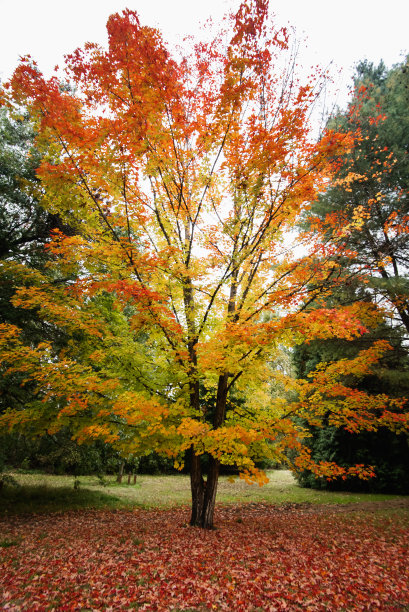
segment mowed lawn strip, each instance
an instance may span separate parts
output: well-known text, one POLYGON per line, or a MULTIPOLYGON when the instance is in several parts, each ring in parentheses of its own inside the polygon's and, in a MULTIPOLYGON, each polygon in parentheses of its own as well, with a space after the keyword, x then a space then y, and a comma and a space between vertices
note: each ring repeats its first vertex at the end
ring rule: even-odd
MULTIPOLYGON (((105 477, 105 487, 96 476, 60 476, 43 474, 16 473, 12 475, 21 487, 6 487, 0 496, 0 513, 48 512, 84 508, 106 508, 115 509, 139 507, 148 508, 166 508, 190 503, 189 476, 180 474, 161 476, 137 475, 136 484, 127 484, 127 476, 120 485, 114 476, 105 477)), ((394 499, 409 500, 409 496, 402 496, 321 491, 302 488, 298 486, 291 472, 284 470, 273 470, 268 472, 269 482, 266 486, 250 485, 237 477, 233 483, 229 477, 221 477, 218 489, 218 503, 255 503, 260 502, 272 504, 304 503, 319 504, 346 504, 379 501, 394 499)))

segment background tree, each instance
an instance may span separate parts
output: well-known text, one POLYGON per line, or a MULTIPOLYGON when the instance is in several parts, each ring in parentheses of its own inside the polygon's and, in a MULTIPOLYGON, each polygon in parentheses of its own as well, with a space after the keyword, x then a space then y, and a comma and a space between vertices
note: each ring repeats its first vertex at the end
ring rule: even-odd
MULTIPOLYGON (((354 434, 341 427, 331 426, 316 427, 307 425, 310 435, 304 442, 311 451, 315 461, 330 461, 345 467, 359 463, 373 466, 376 477, 364 481, 359 479, 342 476, 330 481, 316 476, 308 470, 303 470, 297 473, 297 478, 301 485, 317 488, 386 492, 405 494, 409 492, 409 447, 407 434, 403 433, 397 434, 386 428, 354 434)), ((335 360, 349 359, 379 339, 387 340, 394 350, 386 353, 371 373, 357 380, 346 372, 345 381, 348 387, 374 394, 384 393, 391 397, 409 397, 409 361, 403 338, 399 329, 385 322, 382 322, 359 338, 347 341, 335 338, 323 340, 316 340, 296 346, 293 352, 293 358, 297 377, 306 379, 319 363, 335 360)), ((327 301, 327 307, 339 303, 346 304, 365 299, 371 301, 372 297, 367 286, 355 279, 337 290, 327 301)))
POLYGON ((265 475, 255 466, 255 459, 265 455, 286 461, 286 447, 298 449, 297 466, 307 465, 321 475, 355 473, 366 478, 370 473, 361 465, 346 470, 329 463, 315 464, 300 440, 304 432, 290 417, 297 413, 318 425, 331 410, 333 421, 358 430, 383 424, 399 429, 407 426, 400 401, 353 393, 337 382, 347 366, 362 376, 388 347, 382 341, 348 362, 318 369, 310 382, 293 382, 273 365, 281 345, 301 338, 356 337, 376 314, 364 303, 341 309, 310 309, 305 305, 336 280, 333 258, 312 240, 309 254, 296 261, 286 250, 284 238, 325 183, 328 161, 349 139, 329 131, 318 144, 310 139, 308 117, 319 91, 316 78, 301 86, 283 58, 288 47, 288 31, 275 29, 268 18, 268 2, 257 0, 244 2, 220 34, 209 43, 198 43, 185 56, 171 55, 158 31, 141 25, 136 13, 127 10, 108 19, 108 50, 91 44, 67 57, 67 69, 77 93, 65 90, 56 77, 46 81, 30 61, 23 61, 12 78, 10 101, 30 103, 30 112, 37 118, 38 142, 48 142, 48 154, 40 166, 46 209, 75 224, 75 237, 56 232, 48 248, 60 273, 76 274, 76 281, 63 288, 38 275, 30 288, 18 289, 12 304, 37 310, 40 316, 65 330, 73 339, 68 348, 51 357, 49 343, 27 348, 19 337, 17 327, 3 326, 2 353, 7 375, 23 371, 26 384, 34 385, 33 401, 22 412, 11 408, 2 418, 3 427, 58 430, 69 421, 78 439, 101 438, 136 456, 149 449, 173 455, 180 466, 185 452, 189 452, 192 499, 191 525, 212 527, 220 464, 236 465, 245 479, 264 483, 265 475), (272 377, 299 392, 293 403, 271 395, 272 377), (208 476, 204 480, 202 456, 208 457, 208 476), (79 331, 84 336, 80 345, 74 340, 79 331))
MULTIPOLYGON (((41 182, 36 173, 44 153, 35 144, 35 135, 33 123, 27 110, 23 108, 14 116, 4 108, 0 108, 0 324, 17 325, 27 345, 35 346, 40 342, 48 341, 53 348, 53 355, 67 347, 68 337, 62 328, 39 316, 35 309, 28 310, 12 304, 11 299, 17 287, 35 285, 37 274, 46 276, 50 283, 65 285, 74 279, 70 276, 62 275, 50 267, 50 255, 44 247, 50 240, 51 231, 58 228, 68 235, 72 235, 72 230, 58 215, 47 212, 41 205, 43 194, 41 182)), ((7 434, 1 438, 1 463, 13 467, 42 468, 53 471, 100 472, 113 468, 109 462, 115 455, 118 466, 120 462, 118 454, 102 444, 88 444, 80 447, 72 440, 70 430, 65 428, 55 435, 47 435, 29 439, 18 432, 7 434)), ((10 405, 22 408, 32 401, 33 385, 23 383, 24 377, 18 372, 0 378, 0 414, 10 405)), ((74 339, 78 343, 81 337, 78 333, 74 339)))
MULTIPOLYGON (((13 306, 11 299, 17 287, 28 282, 29 273, 26 267, 44 270, 48 257, 43 247, 49 239, 51 229, 62 225, 59 217, 46 212, 39 203, 42 195, 41 183, 36 174, 42 155, 34 143, 34 130, 27 111, 22 109, 15 119, 5 108, 0 108, 0 311, 0 323, 18 325, 26 341, 34 344, 47 339, 54 342, 62 342, 61 331, 41 319, 32 311, 13 306)), ((11 404, 23 406, 30 396, 21 387, 22 376, 18 374, 0 382, 0 412, 11 404)), ((5 442, 4 447, 10 446, 5 442)))
POLYGON ((16 119, 11 118, 6 109, 2 108, 0 112, 0 242, 0 258, 12 257, 20 260, 24 259, 34 261, 36 254, 43 259, 45 253, 41 247, 49 237, 50 230, 57 225, 56 217, 50 222, 50 216, 38 205, 38 201, 41 196, 41 184, 35 173, 40 163, 41 157, 39 150, 34 147, 34 134, 27 112, 16 119))
MULTIPOLYGON (((334 246, 334 259, 343 265, 345 282, 344 288, 331 298, 343 304, 363 299, 372 300, 385 306, 393 321, 392 325, 383 324, 372 329, 370 334, 347 343, 336 339, 314 342, 297 347, 296 356, 298 375, 304 377, 321 361, 350 357, 369 341, 378 338, 387 339, 394 348, 394 352, 385 356, 375 372, 354 384, 372 393, 384 392, 395 397, 408 397, 408 359, 407 350, 409 287, 408 276, 409 246, 408 228, 409 210, 409 155, 407 145, 409 134, 409 78, 408 59, 388 71, 382 62, 378 67, 364 61, 358 66, 354 80, 354 92, 346 112, 337 113, 328 123, 334 128, 354 135, 354 147, 336 160, 337 169, 328 189, 318 199, 307 214, 309 224, 323 232, 324 239, 334 246), (357 274, 365 283, 353 279, 357 274)), ((306 471, 300 475, 301 482, 314 486, 390 490, 404 492, 408 490, 407 470, 409 458, 407 436, 384 431, 363 433, 355 437, 337 426, 320 429, 311 428, 312 438, 305 440, 315 458, 333 460, 343 465, 361 461, 375 465, 379 477, 369 483, 359 483, 350 479, 327 482, 306 471)))
POLYGON ((400 325, 409 333, 409 287, 408 272, 409 250, 409 153, 407 144, 409 140, 409 66, 408 59, 388 71, 382 62, 378 67, 366 61, 358 65, 354 81, 354 93, 346 111, 337 113, 330 121, 331 128, 353 135, 354 147, 337 159, 338 169, 328 190, 322 194, 312 208, 312 216, 317 228, 324 232, 326 239, 336 246, 341 255, 346 252, 353 256, 355 270, 360 269, 366 276, 366 281, 379 298, 391 311, 400 325))

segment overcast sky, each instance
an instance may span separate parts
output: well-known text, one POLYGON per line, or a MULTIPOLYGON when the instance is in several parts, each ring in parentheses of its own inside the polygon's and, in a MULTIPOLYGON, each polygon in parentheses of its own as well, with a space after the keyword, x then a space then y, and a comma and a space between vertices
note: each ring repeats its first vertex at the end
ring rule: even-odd
MULTIPOLYGON (((238 6, 239 0, 15 0, 0 0, 0 79, 4 83, 16 66, 20 55, 30 54, 38 63, 41 70, 48 74, 56 64, 62 64, 63 55, 70 52, 87 41, 106 43, 105 25, 109 15, 127 7, 138 12, 143 23, 159 27, 167 40, 175 43, 187 34, 200 34, 200 23, 210 17, 216 22, 227 10, 238 6)), ((308 37, 308 52, 304 51, 300 59, 307 64, 319 64, 326 67, 332 60, 337 67, 343 69, 342 77, 337 77, 340 87, 344 92, 349 84, 354 64, 365 58, 376 63, 383 59, 388 66, 402 60, 405 53, 409 53, 409 0, 299 0, 270 0, 270 7, 275 14, 277 25, 294 25, 299 38, 308 37)))

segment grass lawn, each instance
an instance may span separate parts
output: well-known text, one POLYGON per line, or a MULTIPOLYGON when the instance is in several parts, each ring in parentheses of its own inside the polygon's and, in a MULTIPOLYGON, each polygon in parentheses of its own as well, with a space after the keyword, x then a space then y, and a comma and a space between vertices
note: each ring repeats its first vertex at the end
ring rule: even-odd
MULTIPOLYGON (((45 512, 84 508, 106 508, 115 509, 136 507, 149 508, 168 508, 190 503, 190 494, 189 477, 185 475, 174 475, 160 476, 138 475, 136 484, 126 485, 126 479, 119 485, 114 477, 107 477, 104 487, 95 476, 82 476, 77 479, 78 488, 74 488, 75 477, 26 473, 12 474, 21 487, 6 487, 0 496, 0 512, 10 514, 25 512, 45 512)), ((226 477, 220 477, 217 501, 220 504, 261 502, 271 504, 306 503, 319 504, 342 504, 379 501, 393 499, 394 495, 338 493, 305 489, 298 486, 290 471, 275 470, 268 472, 269 482, 266 486, 250 485, 239 479, 232 482, 226 477)))

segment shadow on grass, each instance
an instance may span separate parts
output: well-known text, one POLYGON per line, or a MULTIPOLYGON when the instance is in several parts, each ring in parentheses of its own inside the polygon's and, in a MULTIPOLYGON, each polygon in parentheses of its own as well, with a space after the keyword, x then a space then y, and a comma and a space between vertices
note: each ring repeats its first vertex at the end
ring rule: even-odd
POLYGON ((45 485, 34 485, 30 486, 4 486, 0 493, 0 514, 5 515, 29 513, 58 512, 74 509, 94 508, 122 508, 129 507, 129 503, 115 496, 99 491, 95 491, 88 489, 76 489, 68 487, 49 487, 45 485))

